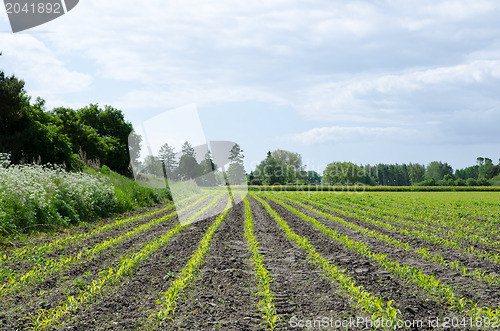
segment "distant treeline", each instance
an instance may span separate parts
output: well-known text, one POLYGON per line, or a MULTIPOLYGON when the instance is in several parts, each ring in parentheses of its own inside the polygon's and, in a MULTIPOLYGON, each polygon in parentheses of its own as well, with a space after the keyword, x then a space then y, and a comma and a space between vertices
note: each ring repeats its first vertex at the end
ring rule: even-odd
POLYGON ((229 151, 227 160, 228 164, 225 170, 226 178, 221 170, 220 165, 215 164, 214 159, 211 152, 206 145, 200 146, 204 154, 204 158, 198 163, 196 149, 187 141, 182 145, 181 152, 176 153, 173 146, 166 143, 162 145, 157 156, 149 155, 142 162, 135 157, 134 164, 137 177, 139 179, 147 180, 149 175, 167 178, 169 182, 188 181, 193 180, 200 186, 212 187, 222 185, 227 182, 233 185, 240 185, 246 182, 246 175, 243 160, 244 158, 243 151, 238 144, 234 144, 229 151))
MULTIPOLYGON (((0 70, 0 153, 8 153, 12 163, 64 164, 68 170, 79 170, 87 163, 98 163, 124 175, 131 176, 130 159, 128 148, 129 135, 132 131, 132 124, 125 120, 122 111, 109 106, 103 108, 93 104, 80 109, 58 108, 48 111, 45 107, 45 101, 39 97, 33 102, 24 89, 24 82, 14 76, 7 76, 0 70)), ((493 160, 485 157, 476 158, 476 164, 466 168, 454 170, 449 164, 437 161, 425 165, 416 163, 397 164, 358 165, 348 162, 334 162, 329 164, 322 174, 312 170, 306 171, 300 154, 282 150, 277 150, 267 153, 266 158, 247 176, 249 185, 284 185, 288 184, 309 185, 353 185, 360 184, 377 186, 477 186, 500 185, 500 164, 494 164, 493 160)), ((197 164, 192 146, 188 144, 183 147, 182 155, 176 164, 173 148, 165 144, 157 157, 151 157, 139 166, 145 169, 147 173, 164 173, 167 177, 181 180, 200 177, 216 169, 210 154, 205 155, 205 160, 197 164)), ((243 156, 238 146, 238 151, 233 151, 231 163, 228 174, 238 179, 243 177, 243 156)), ((138 146, 141 137, 133 136, 137 141, 138 146)), ((139 155, 139 149, 134 152, 139 155)))
POLYGON ((68 170, 78 170, 82 168, 84 162, 92 162, 104 164, 118 173, 128 176, 132 175, 129 168, 130 160, 128 149, 128 137, 132 129, 131 123, 125 121, 123 114, 120 110, 107 106, 103 108, 92 104, 81 109, 57 108, 49 111, 44 108, 45 101, 39 97, 33 102, 24 89, 24 82, 14 76, 8 77, 0 70, 0 153, 6 153, 10 154, 11 161, 16 164, 34 162, 44 164, 64 164, 68 170))
POLYGON ((248 175, 248 184, 253 185, 284 185, 288 184, 299 185, 354 185, 361 184, 375 186, 486 186, 493 185, 500 186, 500 163, 495 165, 491 159, 483 157, 478 157, 475 165, 462 169, 454 170, 449 164, 438 161, 432 162, 426 165, 416 163, 402 164, 357 165, 350 162, 333 162, 328 164, 322 175, 314 171, 305 171, 302 162, 302 158, 299 154, 282 150, 277 150, 268 153, 265 159, 248 175))

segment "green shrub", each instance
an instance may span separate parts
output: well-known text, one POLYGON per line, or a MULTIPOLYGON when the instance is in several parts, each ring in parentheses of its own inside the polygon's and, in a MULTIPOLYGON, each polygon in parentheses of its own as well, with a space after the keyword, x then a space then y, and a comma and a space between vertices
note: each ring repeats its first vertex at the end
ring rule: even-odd
POLYGON ((478 186, 477 181, 476 179, 472 178, 468 178, 466 181, 467 186, 478 186))
POLYGON ((500 175, 498 175, 494 177, 489 181, 492 186, 500 186, 500 175))

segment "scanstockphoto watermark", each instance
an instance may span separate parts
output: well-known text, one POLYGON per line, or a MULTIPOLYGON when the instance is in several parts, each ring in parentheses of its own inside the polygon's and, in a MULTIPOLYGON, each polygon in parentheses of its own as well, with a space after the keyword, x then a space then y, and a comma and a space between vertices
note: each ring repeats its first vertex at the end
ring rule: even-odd
POLYGON ((333 185, 308 185, 284 184, 277 183, 269 185, 254 185, 250 182, 252 192, 266 192, 270 191, 277 192, 290 192, 290 191, 307 193, 322 192, 327 192, 335 194, 342 194, 347 193, 362 194, 366 192, 367 185, 363 183, 352 183, 342 184, 338 183, 333 185))
POLYGON ((4 0, 5 9, 8 16, 13 33, 23 31, 46 23, 64 15, 71 10, 78 4, 79 0, 4 0))
POLYGON ((363 316, 346 318, 343 319, 324 316, 311 319, 298 318, 297 316, 293 316, 289 321, 288 324, 291 329, 319 329, 323 328, 338 329, 351 329, 355 328, 362 329, 378 329, 395 330, 412 328, 413 329, 420 329, 428 325, 428 322, 421 320, 400 320, 396 321, 388 320, 383 318, 373 319, 370 317, 363 316))
POLYGON ((459 329, 500 329, 500 320, 495 317, 491 318, 485 317, 459 317, 455 316, 437 317, 424 320, 419 319, 409 320, 401 320, 394 321, 381 318, 376 319, 364 316, 345 318, 336 318, 324 316, 320 316, 312 319, 300 318, 293 316, 288 323, 290 329, 322 329, 326 328, 331 329, 351 329, 355 328, 362 329, 376 329, 393 330, 416 329, 448 329, 452 330, 459 329))

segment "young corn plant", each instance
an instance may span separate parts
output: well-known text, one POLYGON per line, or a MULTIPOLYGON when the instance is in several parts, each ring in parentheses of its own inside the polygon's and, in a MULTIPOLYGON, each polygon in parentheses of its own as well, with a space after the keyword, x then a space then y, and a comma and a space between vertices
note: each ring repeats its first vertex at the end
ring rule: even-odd
POLYGON ((268 203, 256 195, 252 194, 252 196, 263 205, 266 210, 276 222, 290 240, 306 251, 311 259, 321 267, 332 279, 340 284, 342 289, 350 296, 356 300, 359 305, 374 316, 381 316, 395 324, 398 320, 400 313, 398 309, 392 306, 392 300, 389 305, 384 303, 383 299, 372 294, 363 289, 362 286, 358 286, 354 280, 346 275, 344 270, 340 270, 338 266, 333 265, 316 251, 312 244, 304 237, 300 236, 293 232, 289 226, 268 203))
MULTIPOLYGON (((75 256, 63 256, 56 260, 47 260, 44 264, 36 265, 30 270, 24 274, 16 277, 10 277, 8 290, 2 290, 0 294, 7 294, 16 293, 26 288, 27 286, 39 283, 59 272, 66 270, 71 266, 80 263, 85 260, 91 260, 97 257, 104 251, 111 249, 123 241, 136 236, 164 222, 173 218, 176 214, 175 212, 153 220, 134 229, 122 235, 105 241, 95 245, 92 249, 82 251, 75 256)), ((187 209, 193 208, 207 198, 201 198, 188 206, 187 209)))
MULTIPOLYGON (((28 246, 11 251, 6 254, 0 255, 0 265, 12 260, 13 261, 25 260, 31 257, 54 252, 61 249, 64 249, 66 244, 70 243, 74 245, 94 236, 118 229, 131 223, 163 213, 174 208, 174 204, 169 204, 163 208, 123 219, 117 219, 116 221, 94 229, 90 232, 67 236, 42 245, 32 246, 28 246)), ((193 196, 180 201, 179 204, 183 204, 191 200, 200 198, 200 196, 193 196)))
POLYGON ((216 231, 220 226, 232 207, 232 196, 228 201, 226 208, 215 220, 206 232, 195 251, 186 265, 180 272, 178 276, 171 284, 171 285, 167 291, 160 294, 161 298, 157 302, 160 307, 160 309, 151 313, 149 317, 149 323, 148 327, 155 327, 164 326, 165 322, 172 319, 177 305, 177 299, 186 287, 194 283, 196 275, 202 266, 207 252, 210 248, 211 241, 216 231))
MULTIPOLYGON (((375 262, 391 273, 405 280, 409 283, 416 285, 436 300, 447 302, 451 309, 457 308, 465 314, 476 318, 485 317, 485 311, 488 311, 488 315, 500 314, 499 309, 495 310, 487 307, 466 310, 464 303, 466 299, 458 298, 451 287, 443 284, 432 275, 424 274, 421 269, 411 267, 389 259, 386 255, 371 252, 367 245, 361 242, 357 242, 351 239, 347 236, 327 227, 316 219, 304 214, 291 206, 271 196, 270 199, 281 205, 295 215, 311 224, 315 228, 341 245, 356 252, 362 256, 366 257, 375 262)), ((270 213, 272 212, 276 213, 268 204, 270 213)))
MULTIPOLYGON (((310 202, 317 206, 320 210, 315 209, 309 205, 305 204, 293 199, 282 197, 279 201, 287 201, 295 204, 314 213, 319 216, 343 225, 344 226, 363 233, 369 236, 385 242, 390 245, 412 253, 423 259, 425 259, 461 272, 465 276, 471 276, 480 281, 495 284, 500 284, 500 277, 493 274, 488 274, 484 271, 477 269, 470 271, 458 261, 449 261, 444 259, 441 254, 437 253, 433 254, 429 253, 427 248, 412 248, 408 243, 398 240, 374 230, 370 230, 359 226, 354 223, 348 222, 343 219, 321 211, 322 210, 329 210, 337 213, 336 209, 332 210, 327 206, 316 202, 310 202)), ((406 231, 395 227, 389 223, 350 213, 344 213, 345 216, 352 217, 367 223, 371 224, 389 231, 398 232, 404 232, 406 231)), ((275 197, 267 196, 277 201, 275 197)))
POLYGON ((263 317, 267 322, 269 330, 275 330, 278 324, 278 317, 274 303, 274 295, 271 290, 270 285, 274 280, 267 269, 265 267, 262 255, 259 252, 259 245, 257 239, 254 234, 253 218, 252 217, 250 205, 247 199, 244 199, 245 207, 245 236, 249 245, 249 249, 252 255, 251 259, 255 272, 255 276, 259 282, 258 286, 259 290, 256 294, 261 298, 258 304, 258 308, 264 312, 263 317))
MULTIPOLYGON (((57 307, 47 310, 40 310, 36 319, 40 325, 37 329, 51 328, 62 322, 66 315, 80 307, 93 301, 98 297, 102 295, 104 290, 120 282, 122 278, 134 272, 141 262, 145 261, 153 254, 166 245, 177 234, 187 226, 178 224, 161 236, 148 243, 142 249, 130 253, 123 257, 119 265, 116 269, 110 268, 101 271, 99 279, 95 279, 85 291, 80 291, 79 295, 75 296, 70 296, 57 307)), ((178 212, 183 212, 187 211, 189 207, 186 207, 178 212)), ((219 195, 216 200, 223 196, 219 195)))

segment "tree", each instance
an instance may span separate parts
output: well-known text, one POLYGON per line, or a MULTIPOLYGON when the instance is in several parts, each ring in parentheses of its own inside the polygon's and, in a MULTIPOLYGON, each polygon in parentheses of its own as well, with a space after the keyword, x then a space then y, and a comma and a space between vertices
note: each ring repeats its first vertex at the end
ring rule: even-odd
POLYGON ((163 167, 164 167, 166 176, 170 179, 174 179, 173 176, 174 176, 174 172, 178 164, 174 150, 173 146, 172 148, 168 143, 164 143, 161 147, 159 151, 158 158, 162 163, 163 167))
MULTIPOLYGON (((378 164, 374 167, 375 169, 374 174, 371 168, 367 175, 367 179, 366 183, 374 182, 379 185, 396 186, 407 186, 411 184, 410 179, 409 172, 408 168, 406 164, 398 165, 400 164, 378 164)), ((366 166, 364 170, 368 170, 366 166)))
POLYGON ((417 163, 415 164, 410 163, 408 167, 408 171, 411 185, 415 185, 418 183, 422 182, 425 178, 425 166, 417 163))
POLYGON ((309 170, 311 171, 307 171, 307 183, 311 185, 312 184, 320 183, 321 181, 321 176, 315 171, 309 170))
POLYGON ((200 176, 196 179, 199 185, 206 186, 215 186, 221 183, 220 177, 221 173, 216 171, 217 167, 213 160, 211 152, 207 151, 204 158, 199 166, 200 176))
POLYGON ((486 171, 485 178, 490 179, 491 179, 499 175, 500 175, 500 165, 494 165, 496 166, 492 166, 486 171))
POLYGON ((6 77, 3 71, 0 71, 0 132, 6 132, 12 129, 12 125, 16 125, 23 116, 23 97, 25 93, 24 88, 24 81, 18 79, 14 76, 6 77))
POLYGON ((268 152, 265 160, 264 160, 258 165, 253 173, 253 177, 251 181, 253 184, 258 185, 262 184, 269 185, 292 183, 303 182, 307 180, 307 175, 302 164, 302 158, 300 154, 278 149, 272 152, 268 152))
POLYGON ((227 177, 230 185, 240 185, 246 182, 246 174, 243 161, 244 158, 243 151, 238 144, 235 144, 230 151, 230 155, 229 158, 230 162, 229 166, 227 170, 227 177))
POLYGON ((284 179, 282 175, 282 168, 274 158, 269 150, 266 157, 256 168, 254 172, 254 176, 253 183, 256 184, 271 185, 280 184, 284 184, 284 179))
POLYGON ((231 148, 229 158, 230 162, 243 163, 244 155, 243 156, 243 151, 239 145, 237 144, 236 144, 231 148))
POLYGON ((488 173, 489 169, 493 167, 494 166, 492 160, 488 158, 484 158, 484 160, 483 164, 480 165, 478 171, 478 177, 479 179, 483 178, 487 178, 486 175, 488 173))
POLYGON ((302 158, 300 154, 284 150, 279 149, 272 152, 272 155, 276 161, 280 164, 282 164, 287 166, 293 168, 294 171, 299 171, 303 170, 302 158))
POLYGON ((301 175, 300 173, 305 169, 302 163, 302 158, 300 154, 284 150, 279 149, 272 152, 272 156, 276 161, 281 168, 283 178, 279 181, 283 183, 295 183, 301 175))
POLYGON ((187 141, 183 144, 181 151, 182 149, 183 156, 187 156, 191 157, 196 158, 196 155, 195 150, 191 144, 187 141))
POLYGON ((150 155, 149 155, 145 158, 144 163, 144 169, 147 174, 149 174, 153 175, 157 177, 162 177, 163 179, 163 171, 162 167, 161 162, 157 157, 150 155))
POLYGON ((436 181, 441 180, 447 175, 453 176, 453 170, 451 166, 446 163, 439 162, 437 161, 433 161, 427 166, 425 175, 426 179, 429 179, 434 178, 436 181))
POLYGON ((192 179, 198 177, 201 173, 198 163, 197 163, 195 151, 191 144, 186 141, 182 147, 182 155, 179 160, 179 164, 176 172, 179 179, 183 180, 187 180, 192 179))
POLYGON ((20 80, 14 76, 6 77, 3 71, 0 71, 0 152, 6 153, 10 153, 12 162, 17 163, 23 156, 23 147, 26 142, 26 128, 29 120, 25 117, 26 108, 29 104, 29 99, 25 94, 24 85, 24 81, 20 80))
POLYGON ((479 175, 479 168, 478 164, 473 166, 462 169, 457 169, 455 172, 455 177, 457 178, 466 180, 470 178, 474 179, 478 179, 479 175))
MULTIPOLYGON (((105 149, 101 155, 101 162, 116 171, 124 175, 131 175, 129 167, 130 161, 130 157, 128 149, 128 144, 129 134, 133 131, 132 123, 125 121, 122 111, 106 105, 103 110, 96 104, 92 104, 77 111, 77 115, 80 123, 92 127, 97 133, 101 139, 101 147, 105 149)), ((86 150, 87 154, 93 152, 86 150)))
POLYGON ((353 185, 362 183, 366 183, 366 174, 363 168, 350 162, 335 162, 328 164, 326 168, 323 173, 323 183, 330 185, 353 185))
POLYGON ((477 186, 478 184, 477 185, 477 180, 473 178, 468 178, 466 181, 467 186, 477 186))
POLYGON ((62 125, 54 115, 45 111, 45 102, 42 98, 37 98, 35 103, 31 105, 31 98, 25 95, 22 90, 19 101, 19 117, 14 120, 12 116, 6 115, 7 121, 11 120, 8 126, 5 130, 0 132, 0 152, 7 152, 11 154, 12 163, 32 162, 64 164, 69 168, 71 168, 73 161, 70 141, 62 130, 62 125))

